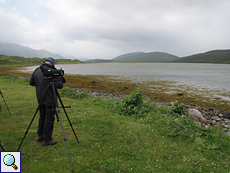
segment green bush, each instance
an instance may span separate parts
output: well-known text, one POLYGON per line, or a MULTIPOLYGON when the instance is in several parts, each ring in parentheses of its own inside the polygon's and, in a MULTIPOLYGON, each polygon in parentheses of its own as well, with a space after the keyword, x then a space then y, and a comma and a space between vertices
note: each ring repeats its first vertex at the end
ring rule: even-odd
POLYGON ((181 116, 186 114, 186 109, 184 104, 183 103, 179 104, 176 100, 172 105, 169 110, 169 114, 175 116, 173 115, 177 116, 180 115, 181 116))
POLYGON ((135 91, 130 94, 132 95, 126 95, 124 99, 120 102, 113 104, 112 108, 119 113, 125 116, 138 115, 137 118, 145 117, 145 113, 150 112, 152 109, 152 105, 148 103, 144 103, 143 101, 142 90, 140 90, 135 92, 135 91))

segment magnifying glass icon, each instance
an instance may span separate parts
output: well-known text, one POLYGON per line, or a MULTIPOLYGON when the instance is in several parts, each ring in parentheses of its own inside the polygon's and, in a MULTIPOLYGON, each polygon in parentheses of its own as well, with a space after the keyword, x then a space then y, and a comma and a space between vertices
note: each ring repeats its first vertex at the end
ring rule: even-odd
POLYGON ((15 163, 15 159, 13 155, 9 154, 8 154, 4 156, 3 160, 4 164, 8 166, 12 166, 16 171, 18 168, 14 163, 15 163))

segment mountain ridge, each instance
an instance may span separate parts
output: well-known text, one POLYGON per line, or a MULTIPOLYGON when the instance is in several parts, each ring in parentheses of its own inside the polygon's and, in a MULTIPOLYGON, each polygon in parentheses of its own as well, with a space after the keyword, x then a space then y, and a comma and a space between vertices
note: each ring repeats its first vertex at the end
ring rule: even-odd
POLYGON ((60 55, 52 53, 46 50, 42 49, 38 50, 32 49, 28 47, 19 45, 20 44, 8 44, 0 43, 0 53, 1 55, 14 56, 21 56, 27 58, 35 58, 33 57, 42 58, 46 58, 51 56, 52 57, 56 59, 66 59, 60 55))
MULTIPOLYGON (((230 49, 219 49, 217 50, 213 50, 184 57, 179 57, 175 55, 170 54, 163 52, 147 52, 149 53, 141 52, 133 52, 120 55, 112 59, 93 59, 85 61, 83 60, 86 63, 111 63, 118 62, 116 63, 122 62, 129 63, 127 62, 152 63, 162 62, 175 63, 221 63, 230 64, 230 49)), ((55 54, 43 49, 37 50, 32 49, 28 47, 19 45, 20 44, 8 44, 0 43, 0 55, 13 56, 19 56, 27 58, 46 58, 51 56, 52 57, 56 59, 67 59, 60 55, 65 55, 67 57, 71 57, 70 59, 74 58, 75 57, 67 54, 55 54)))
POLYGON ((171 62, 175 60, 180 58, 174 55, 162 52, 151 52, 147 53, 141 52, 131 52, 133 53, 129 53, 121 55, 110 60, 105 59, 103 60, 94 59, 94 60, 85 61, 83 62, 90 63, 115 63, 123 63, 121 62, 130 63, 138 63, 136 62, 142 63, 147 62, 151 63, 162 62, 171 62))
POLYGON ((123 55, 117 56, 119 57, 123 57, 122 59, 116 60, 117 57, 109 60, 100 61, 96 60, 87 61, 85 62, 101 63, 108 62, 112 63, 117 62, 137 62, 142 63, 144 62, 149 63, 159 62, 164 63, 162 62, 173 63, 213 63, 226 64, 230 64, 230 49, 216 49, 218 50, 213 50, 202 53, 200 53, 184 57, 177 57, 177 56, 162 52, 154 52, 146 53, 136 56, 126 56, 128 55, 135 55, 135 52, 133 53, 129 53, 125 54, 124 53, 125 57, 123 55), (157 56, 156 55, 156 54, 161 54, 157 56), (163 55, 168 55, 166 56, 161 56, 163 55), (154 56, 153 54, 155 54, 155 58, 154 56), (168 57, 172 57, 171 59, 168 57), (150 58, 151 56, 152 58, 152 59, 150 58))
POLYGON ((145 52, 133 52, 129 53, 123 54, 112 59, 110 60, 120 60, 135 56, 142 55, 140 54, 145 54, 145 52))
POLYGON ((192 55, 180 58, 180 59, 174 61, 174 62, 185 63, 221 63, 230 64, 230 49, 227 49, 223 50, 213 50, 202 53, 192 55))
POLYGON ((137 56, 129 57, 125 59, 124 59, 120 61, 133 62, 169 62, 180 58, 174 55, 162 52, 150 52, 148 53, 142 54, 137 56))

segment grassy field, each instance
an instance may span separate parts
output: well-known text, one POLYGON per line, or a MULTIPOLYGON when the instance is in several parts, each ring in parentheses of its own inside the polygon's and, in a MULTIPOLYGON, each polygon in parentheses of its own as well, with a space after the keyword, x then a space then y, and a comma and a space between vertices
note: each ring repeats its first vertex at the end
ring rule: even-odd
MULTIPOLYGON (((187 172, 213 172, 224 173, 229 172, 230 152, 230 137, 217 128, 207 129, 197 126, 188 120, 183 116, 176 116, 171 115, 172 111, 171 107, 157 107, 152 103, 145 103, 145 107, 150 108, 147 113, 141 112, 136 116, 126 116, 111 109, 112 105, 118 102, 122 103, 122 100, 94 98, 88 97, 87 93, 80 95, 66 88, 59 90, 64 106, 71 106, 71 109, 66 109, 69 117, 80 143, 78 143, 62 109, 61 114, 70 154, 75 172, 133 172, 137 173, 144 172, 187 172), (76 95, 75 99, 72 95, 76 95)), ((0 99, 1 108, 0 115, 0 137, 1 143, 7 151, 16 151, 30 123, 38 105, 35 96, 35 88, 29 85, 27 79, 20 79, 16 76, 0 75, 0 88, 7 104, 12 115, 11 117, 1 97, 0 99)), ((57 145, 44 147, 36 140, 37 136, 38 114, 33 122, 20 149, 21 153, 21 164, 22 172, 72 172, 62 132, 60 122, 55 121, 53 139, 57 140, 57 145)))

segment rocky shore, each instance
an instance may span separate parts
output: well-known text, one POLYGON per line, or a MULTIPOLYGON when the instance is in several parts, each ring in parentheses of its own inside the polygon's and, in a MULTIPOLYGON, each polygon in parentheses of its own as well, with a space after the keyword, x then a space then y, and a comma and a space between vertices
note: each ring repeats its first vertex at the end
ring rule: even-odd
MULTIPOLYGON (((187 111, 189 115, 197 124, 202 125, 206 127, 211 127, 215 125, 219 126, 226 132, 230 135, 230 110, 226 111, 219 109, 215 109, 211 107, 203 107, 196 105, 185 105, 187 109, 187 111)), ((112 92, 99 90, 71 87, 69 87, 79 92, 80 93, 85 91, 86 90, 91 93, 92 98, 93 97, 100 97, 104 99, 114 98, 118 99, 122 99, 126 96, 123 94, 112 92)), ((156 100, 152 100, 155 104, 157 106, 170 106, 174 103, 172 102, 162 101, 156 100)), ((22 79, 28 79, 31 77, 27 75, 20 75, 19 78, 22 79)), ((144 98, 147 99, 149 98, 144 98)))
MULTIPOLYGON (((219 126, 226 132, 230 135, 230 113, 229 111, 225 111, 218 109, 209 108, 205 108, 200 106, 192 105, 184 105, 186 106, 189 117, 195 121, 198 125, 201 125, 207 127, 211 127, 215 125, 219 126)), ((87 89, 88 93, 89 92, 90 92, 92 97, 100 97, 104 99, 114 98, 119 99, 121 99, 125 97, 125 95, 117 93, 105 91, 95 90, 91 89, 87 89)), ((163 102, 155 100, 152 101, 156 103, 154 104, 157 106, 170 106, 174 103, 172 102, 163 102)), ((86 89, 80 88, 74 88, 70 87, 80 93, 84 92, 86 89)))
MULTIPOLYGON (((226 111, 219 109, 215 109, 211 107, 203 107, 196 105, 185 105, 187 109, 187 111, 189 115, 197 124, 202 125, 208 128, 209 127, 215 126, 215 125, 220 127, 226 132, 230 135, 230 109, 226 111)), ((74 89, 80 93, 85 91, 86 90, 90 92, 92 97, 100 97, 104 99, 114 98, 121 99, 125 97, 125 95, 116 92, 112 92, 100 90, 90 89, 81 88, 73 87, 69 87, 73 89, 74 89)), ((174 103, 172 102, 162 101, 156 100, 152 100, 155 104, 157 106, 170 106, 174 103)), ((20 80, 21 79, 28 79, 31 77, 28 75, 23 75, 19 75, 20 80)), ((149 98, 144 98, 147 99, 149 98)))

